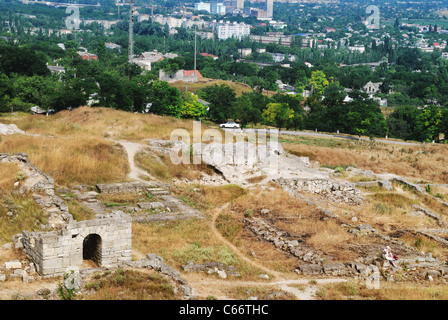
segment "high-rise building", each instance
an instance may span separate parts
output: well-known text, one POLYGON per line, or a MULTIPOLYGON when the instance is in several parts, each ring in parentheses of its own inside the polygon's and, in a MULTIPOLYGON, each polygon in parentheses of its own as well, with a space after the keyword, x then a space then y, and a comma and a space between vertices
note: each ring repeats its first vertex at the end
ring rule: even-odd
POLYGON ((202 10, 206 11, 210 13, 211 11, 211 5, 210 3, 200 2, 199 3, 195 3, 195 9, 196 11, 200 11, 202 10))
POLYGON ((237 9, 243 9, 244 7, 244 0, 239 0, 235 1, 237 2, 237 9))
POLYGON ((226 7, 223 2, 212 1, 211 4, 211 13, 213 14, 217 14, 222 15, 226 14, 226 7))
POLYGON ((244 37, 248 37, 250 34, 250 25, 243 23, 239 23, 233 22, 235 23, 223 23, 218 25, 216 31, 217 29, 217 35, 218 39, 220 39, 237 38, 241 40, 244 37))
POLYGON ((258 14, 259 17, 265 17, 269 19, 273 18, 273 0, 265 0, 265 1, 261 3, 259 11, 260 10, 265 12, 263 12, 258 14))
POLYGON ((272 18, 273 16, 273 0, 266 0, 266 9, 268 18, 272 18))

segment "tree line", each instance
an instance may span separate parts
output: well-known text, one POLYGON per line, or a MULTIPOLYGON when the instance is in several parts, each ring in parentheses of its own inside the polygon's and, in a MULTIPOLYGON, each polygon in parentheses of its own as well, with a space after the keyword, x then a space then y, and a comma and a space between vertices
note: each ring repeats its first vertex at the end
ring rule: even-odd
MULTIPOLYGON (((278 93, 270 97, 263 93, 263 86, 256 87, 253 91, 237 96, 234 90, 225 84, 208 86, 194 93, 183 92, 163 81, 158 80, 153 73, 143 73, 137 65, 128 63, 125 55, 116 55, 105 48, 101 41, 97 47, 98 61, 86 61, 77 56, 75 46, 67 42, 67 48, 63 54, 57 46, 40 44, 45 48, 40 51, 33 45, 19 47, 8 44, 0 44, 0 112, 29 111, 32 106, 36 105, 57 111, 75 108, 86 104, 94 97, 93 106, 102 106, 134 112, 147 112, 179 118, 208 119, 219 124, 232 119, 238 121, 242 127, 264 125, 296 130, 313 130, 379 137, 387 136, 406 140, 429 141, 438 141, 441 134, 448 136, 448 108, 433 104, 419 108, 408 105, 397 106, 390 114, 383 112, 378 104, 361 90, 355 89, 347 93, 344 86, 321 70, 297 69, 296 79, 299 93, 305 88, 312 88, 312 94, 304 99, 301 94, 290 94, 278 93), (63 58, 59 61, 65 66, 65 74, 51 73, 46 64, 52 55, 57 56, 61 54, 63 58), (201 103, 199 98, 206 100, 208 104, 201 103)), ((171 61, 167 59, 157 68, 172 68, 172 64, 178 63, 181 65, 186 62, 182 58, 171 61)))
POLYGON ((278 93, 269 97, 256 90, 236 96, 235 91, 225 84, 209 86, 197 92, 199 96, 210 103, 207 116, 211 121, 222 122, 232 119, 238 121, 242 127, 262 125, 274 126, 279 129, 306 130, 347 133, 360 136, 365 135, 371 137, 385 137, 428 142, 445 142, 448 135, 448 108, 434 105, 418 108, 414 106, 398 106, 388 113, 383 111, 378 103, 361 90, 353 90, 347 94, 345 88, 338 82, 327 78, 323 71, 314 71, 308 81, 313 88, 313 94, 305 99, 299 94, 286 94, 278 93))

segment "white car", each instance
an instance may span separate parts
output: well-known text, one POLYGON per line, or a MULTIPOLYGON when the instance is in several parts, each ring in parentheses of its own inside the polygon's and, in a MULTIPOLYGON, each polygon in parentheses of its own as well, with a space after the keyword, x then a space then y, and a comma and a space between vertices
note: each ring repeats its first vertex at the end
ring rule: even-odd
POLYGON ((240 126, 240 125, 234 122, 226 122, 228 123, 220 124, 220 128, 239 128, 240 126))

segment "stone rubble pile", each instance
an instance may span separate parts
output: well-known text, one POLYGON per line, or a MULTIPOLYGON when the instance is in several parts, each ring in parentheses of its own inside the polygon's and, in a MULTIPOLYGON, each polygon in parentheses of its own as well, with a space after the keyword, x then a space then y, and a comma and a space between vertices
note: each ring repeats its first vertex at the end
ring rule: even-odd
POLYGON ((0 282, 18 280, 20 280, 26 283, 30 283, 36 280, 40 280, 42 278, 36 271, 34 263, 27 260, 22 261, 16 260, 5 261, 3 265, 0 265, 0 282))
POLYGON ((306 192, 323 195, 331 201, 335 201, 344 202, 353 205, 362 205, 364 198, 361 192, 357 189, 353 183, 348 183, 338 182, 331 179, 325 179, 313 178, 309 179, 299 178, 293 178, 287 179, 282 177, 276 180, 282 187, 287 186, 291 189, 301 192, 306 192))
POLYGON ((40 207, 42 209, 47 220, 47 224, 39 227, 45 229, 60 229, 73 220, 72 215, 68 212, 68 208, 62 199, 55 195, 54 182, 53 178, 43 172, 31 163, 28 158, 28 155, 24 153, 14 153, 13 155, 6 153, 0 153, 0 163, 4 163, 8 162, 17 164, 24 176, 20 180, 16 182, 15 187, 19 193, 32 192, 32 196, 35 201, 40 207))
POLYGON ((211 262, 200 264, 195 264, 191 261, 188 261, 187 264, 182 266, 183 270, 187 272, 207 272, 208 274, 212 274, 216 273, 219 277, 224 279, 229 276, 236 277, 241 277, 237 270, 234 266, 227 266, 222 263, 218 262, 211 262))
POLYGON ((287 252, 305 262, 316 264, 321 264, 325 259, 329 259, 322 253, 320 253, 305 244, 303 240, 297 237, 292 236, 286 232, 278 229, 270 225, 262 219, 256 218, 249 219, 244 217, 243 221, 254 234, 261 239, 272 243, 277 248, 287 252))
POLYGON ((160 184, 155 182, 145 182, 135 181, 133 182, 113 183, 101 184, 97 184, 96 187, 99 193, 104 194, 123 194, 143 192, 151 190, 153 193, 159 192, 165 194, 168 192, 162 188, 160 188, 160 184))
POLYGON ((174 281, 185 299, 194 299, 194 294, 193 289, 188 283, 188 281, 183 278, 178 270, 175 269, 165 263, 163 258, 155 254, 147 254, 145 258, 137 261, 130 261, 126 263, 127 266, 137 268, 148 268, 156 271, 168 277, 174 281))
MULTIPOLYGON (((291 235, 270 225, 261 219, 255 218, 249 219, 244 217, 243 221, 254 234, 261 239, 272 243, 275 247, 288 253, 298 258, 301 262, 297 267, 295 272, 302 275, 339 276, 353 277, 363 279, 369 279, 375 275, 379 277, 379 279, 388 281, 421 280, 428 280, 432 281, 437 280, 448 284, 448 265, 429 254, 425 256, 414 254, 409 257, 399 258, 397 268, 393 267, 382 255, 381 248, 377 255, 371 255, 361 258, 357 261, 350 261, 344 262, 332 261, 330 257, 309 247, 299 238, 291 235)), ((376 230, 367 225, 360 225, 349 230, 356 230, 364 235, 373 235, 378 236, 376 230)))

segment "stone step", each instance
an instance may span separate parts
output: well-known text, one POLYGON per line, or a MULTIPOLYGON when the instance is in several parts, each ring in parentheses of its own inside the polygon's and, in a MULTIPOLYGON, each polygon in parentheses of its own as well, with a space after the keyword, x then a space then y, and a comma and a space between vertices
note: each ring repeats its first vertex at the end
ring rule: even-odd
POLYGON ((156 195, 169 194, 169 191, 166 190, 161 188, 151 188, 146 190, 153 195, 156 195))

